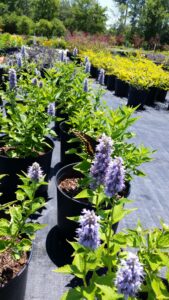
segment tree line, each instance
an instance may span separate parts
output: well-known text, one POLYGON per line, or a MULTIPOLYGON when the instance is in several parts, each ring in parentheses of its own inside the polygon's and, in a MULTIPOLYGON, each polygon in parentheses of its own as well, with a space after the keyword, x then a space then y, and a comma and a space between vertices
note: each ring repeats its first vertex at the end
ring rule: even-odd
POLYGON ((61 36, 65 34, 68 29, 70 32, 79 31, 87 32, 92 34, 101 33, 111 33, 119 37, 119 44, 124 42, 122 40, 129 41, 135 38, 137 44, 139 45, 143 41, 150 42, 154 40, 158 43, 169 43, 169 0, 112 0, 112 10, 113 8, 113 3, 117 6, 119 13, 118 22, 112 16, 110 29, 106 27, 107 17, 107 12, 106 8, 102 7, 97 0, 23 0, 0 0, 0 26, 1 30, 13 33, 19 33, 45 35, 50 36, 54 35, 61 36))

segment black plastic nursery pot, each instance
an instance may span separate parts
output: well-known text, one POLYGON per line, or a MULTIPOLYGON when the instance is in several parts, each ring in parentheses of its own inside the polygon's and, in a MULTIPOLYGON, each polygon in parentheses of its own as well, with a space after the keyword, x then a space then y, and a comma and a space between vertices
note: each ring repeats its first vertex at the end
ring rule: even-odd
POLYGON ((155 101, 155 97, 157 92, 157 88, 155 87, 151 87, 148 92, 147 99, 146 98, 146 103, 145 104, 149 106, 153 106, 155 101))
POLYGON ((75 153, 71 154, 68 154, 65 152, 71 149, 79 149, 81 144, 80 141, 74 142, 69 143, 69 140, 75 138, 75 136, 71 133, 69 133, 70 126, 63 121, 64 122, 61 122, 59 126, 60 128, 60 141, 61 143, 60 160, 62 164, 63 165, 64 165, 77 162, 80 161, 80 157, 75 153))
POLYGON ((115 82, 116 76, 114 75, 107 75, 107 82, 106 86, 107 84, 107 89, 111 91, 114 91, 115 89, 115 82))
POLYGON ((167 93, 167 91, 162 89, 160 89, 158 88, 155 95, 155 101, 160 102, 165 102, 166 97, 167 93))
MULTIPOLYGON (((17 186, 20 182, 19 178, 18 178, 17 174, 21 174, 22 171, 27 172, 29 166, 30 166, 35 162, 39 163, 42 169, 44 174, 46 174, 46 176, 45 180, 48 180, 50 169, 52 154, 54 146, 53 142, 50 138, 46 138, 46 142, 50 145, 50 148, 46 147, 44 154, 40 155, 36 157, 16 158, 11 158, 4 155, 0 155, 0 174, 8 174, 1 180, 0 189, 1 194, 2 192, 1 200, 0 202, 5 203, 15 199, 15 193, 17 186)), ((38 195, 46 196, 47 192, 47 185, 45 185, 40 187, 38 191, 38 195)), ((0 146, 3 146, 2 142, 0 146)))
POLYGON ((75 63, 80 64, 81 63, 81 59, 78 57, 74 56, 72 52, 68 51, 67 53, 67 57, 72 61, 77 62, 75 63))
POLYGON ((96 67, 92 65, 91 66, 90 71, 91 77, 97 79, 99 74, 99 69, 96 67))
POLYGON ((137 109, 143 109, 144 105, 146 102, 146 100, 148 96, 148 92, 149 91, 145 90, 138 89, 132 86, 130 86, 129 91, 128 97, 128 101, 127 106, 135 107, 139 105, 139 108, 137 109))
POLYGON ((27 263, 25 265, 21 271, 7 284, 3 287, 0 287, 0 299, 3 300, 24 300, 24 296, 25 294, 27 277, 28 269, 29 264, 32 256, 32 252, 30 252, 29 255, 27 263))
MULTIPOLYGON (((87 199, 81 199, 81 201, 72 197, 62 190, 59 185, 61 181, 62 181, 69 178, 83 178, 83 175, 79 172, 73 169, 74 165, 76 164, 70 164, 60 169, 56 175, 57 198, 57 223, 61 233, 62 233, 64 237, 70 239, 68 240, 73 240, 76 234, 76 230, 78 227, 78 223, 74 221, 67 219, 67 217, 78 216, 80 215, 83 209, 94 210, 94 209, 87 199)), ((118 223, 117 223, 112 226, 115 233, 117 231, 118 223)), ((126 197, 129 195, 130 191, 130 185, 128 185, 127 188, 126 197)), ((77 193, 79 192, 78 190, 77 193)))
POLYGON ((56 111, 55 115, 58 119, 59 118, 63 120, 56 120, 55 122, 54 129, 58 137, 60 138, 60 128, 59 126, 61 122, 69 120, 68 119, 68 115, 67 113, 63 113, 62 110, 57 108, 57 102, 55 102, 56 111))
MULTIPOLYGON (((2 67, 0 67, 0 88, 4 91, 6 91, 6 84, 5 83, 6 79, 5 78, 7 74, 6 73, 5 69, 2 67)), ((2 104, 2 100, 0 100, 0 106, 2 104)))
POLYGON ((119 97, 126 97, 126 98, 128 97, 129 85, 128 83, 120 79, 116 78, 115 81, 115 95, 119 97))

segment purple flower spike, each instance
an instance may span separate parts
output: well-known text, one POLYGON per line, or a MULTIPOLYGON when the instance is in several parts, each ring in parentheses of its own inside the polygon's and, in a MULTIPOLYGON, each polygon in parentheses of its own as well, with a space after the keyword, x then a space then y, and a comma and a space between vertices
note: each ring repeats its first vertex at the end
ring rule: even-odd
POLYGON ((109 164, 110 164, 111 160, 112 149, 113 143, 112 139, 104 134, 103 134, 98 141, 99 141, 99 143, 96 148, 96 152, 94 160, 90 169, 90 174, 92 181, 91 185, 89 186, 93 189, 97 188, 100 184, 104 184, 105 180, 105 178, 109 164))
POLYGON ((42 88, 43 88, 43 82, 41 80, 39 83, 39 87, 42 88))
POLYGON ((123 190, 125 186, 124 182, 125 178, 125 171, 123 165, 123 161, 121 157, 117 157, 112 161, 111 162, 107 170, 107 173, 105 179, 105 194, 110 197, 114 196, 117 193, 123 190))
POLYGON ((88 82, 87 77, 84 81, 84 88, 83 86, 84 92, 88 92, 88 82))
POLYGON ((51 116, 55 116, 55 104, 54 103, 50 103, 48 106, 47 113, 51 116))
POLYGON ((37 86, 38 82, 37 78, 33 78, 32 81, 31 81, 34 86, 37 86))
POLYGON ((87 65, 85 64, 89 62, 89 58, 86 56, 84 60, 85 65, 87 65))
POLYGON ((28 177, 33 181, 39 182, 42 177, 43 177, 43 173, 41 168, 39 164, 36 162, 34 162, 28 169, 28 177))
POLYGON ((105 77, 105 73, 104 69, 100 69, 99 75, 98 78, 98 82, 102 85, 104 85, 105 77))
POLYGON ((16 88, 17 84, 17 77, 15 69, 10 69, 9 72, 9 82, 10 90, 14 90, 12 89, 16 88))
POLYGON ((96 216, 94 211, 83 209, 82 213, 79 220, 80 226, 81 227, 76 230, 77 234, 78 242, 83 246, 91 249, 94 250, 98 248, 100 244, 99 231, 99 227, 100 227, 99 223, 100 217, 96 216))
POLYGON ((73 54, 74 57, 76 57, 78 53, 78 49, 75 47, 72 54, 73 54))
POLYGON ((60 54, 60 61, 63 62, 64 62, 65 56, 63 49, 60 54))
POLYGON ((21 48, 21 52, 20 52, 22 57, 25 58, 26 58, 27 54, 24 44, 21 48))
POLYGON ((143 268, 138 258, 135 254, 129 252, 128 254, 128 258, 126 260, 122 259, 118 269, 116 278, 115 283, 119 293, 124 295, 126 300, 129 297, 135 297, 137 292, 139 291, 142 281, 144 275, 143 268))
POLYGON ((85 67, 85 73, 90 73, 91 68, 91 64, 88 60, 88 62, 86 62, 85 67))
POLYGON ((19 55, 17 58, 17 65, 20 69, 22 66, 22 57, 19 55))

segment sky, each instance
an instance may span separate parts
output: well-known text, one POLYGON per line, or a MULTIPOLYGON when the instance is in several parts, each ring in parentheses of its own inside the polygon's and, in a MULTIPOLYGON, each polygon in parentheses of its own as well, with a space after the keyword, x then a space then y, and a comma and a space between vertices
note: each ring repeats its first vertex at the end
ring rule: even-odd
POLYGON ((103 7, 107 7, 108 9, 108 23, 107 21, 108 25, 109 25, 113 23, 117 20, 118 16, 118 12, 117 8, 116 8, 113 0, 98 0, 98 1, 103 7), (112 13, 111 11, 112 9, 112 13))

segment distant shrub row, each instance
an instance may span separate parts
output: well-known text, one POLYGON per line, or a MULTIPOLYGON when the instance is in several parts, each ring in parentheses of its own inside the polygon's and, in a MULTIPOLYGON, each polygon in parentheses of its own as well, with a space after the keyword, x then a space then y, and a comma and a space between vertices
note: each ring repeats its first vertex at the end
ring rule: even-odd
POLYGON ((6 14, 0 17, 0 28, 1 32, 7 32, 13 34, 23 34, 28 35, 35 34, 40 36, 42 35, 47 37, 56 36, 60 37, 65 35, 66 31, 66 29, 62 22, 59 19, 55 18, 53 20, 49 21, 44 19, 40 19, 38 22, 34 23, 29 17, 25 16, 18 16, 14 13, 10 14, 6 14))

